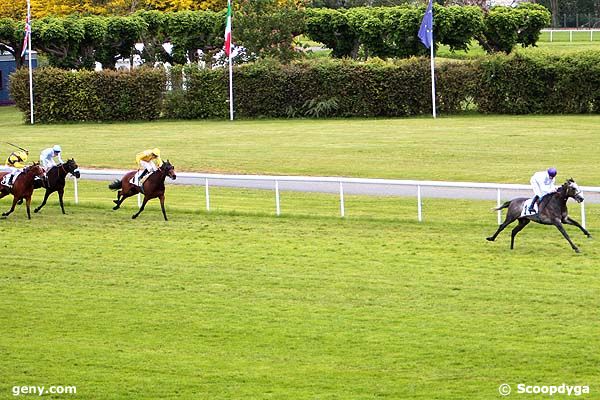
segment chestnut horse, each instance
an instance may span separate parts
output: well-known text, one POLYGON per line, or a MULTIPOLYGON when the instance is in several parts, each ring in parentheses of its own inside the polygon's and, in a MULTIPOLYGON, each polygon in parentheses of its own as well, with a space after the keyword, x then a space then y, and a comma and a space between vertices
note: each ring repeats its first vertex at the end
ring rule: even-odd
POLYGON ((76 178, 80 178, 80 173, 77 165, 74 159, 69 159, 64 164, 60 164, 51 168, 46 175, 46 179, 42 180, 35 180, 35 189, 43 187, 46 189, 45 195, 42 204, 33 210, 36 214, 44 207, 50 195, 55 192, 58 192, 59 202, 63 214, 66 214, 64 207, 63 200, 65 181, 66 176, 70 173, 76 178))
POLYGON ((584 201, 579 188, 572 178, 564 183, 557 191, 546 195, 540 200, 538 213, 526 216, 520 216, 527 198, 516 198, 506 202, 501 206, 493 210, 508 209, 505 221, 500 225, 495 233, 491 236, 486 238, 489 241, 494 241, 500 232, 517 219, 519 224, 512 231, 510 248, 513 249, 515 236, 526 226, 532 221, 538 223, 546 225, 554 225, 569 243, 574 251, 578 253, 580 252, 578 248, 572 241, 563 226, 563 223, 573 225, 577 227, 590 239, 592 235, 576 221, 569 216, 566 204, 569 197, 580 203, 584 201))
POLYGON ((117 199, 113 201, 116 205, 113 210, 119 209, 124 200, 139 193, 144 193, 144 198, 142 204, 138 212, 132 216, 132 219, 136 219, 144 209, 148 201, 154 198, 159 198, 164 219, 168 221, 164 205, 164 197, 165 187, 164 182, 167 175, 170 179, 175 180, 176 176, 174 167, 167 159, 158 170, 149 175, 143 184, 143 191, 137 186, 130 183, 137 171, 128 172, 121 180, 117 180, 108 186, 112 190, 118 190, 117 199))
MULTIPOLYGON (((10 194, 14 195, 12 206, 9 211, 2 214, 3 218, 9 216, 14 210, 17 203, 25 198, 28 219, 31 219, 30 207, 31 199, 34 189, 34 181, 36 177, 43 177, 44 171, 38 162, 33 164, 32 166, 26 167, 14 181, 12 189, 5 186, 0 186, 0 199, 10 194)), ((2 172, 0 175, 0 180, 9 173, 2 172)))

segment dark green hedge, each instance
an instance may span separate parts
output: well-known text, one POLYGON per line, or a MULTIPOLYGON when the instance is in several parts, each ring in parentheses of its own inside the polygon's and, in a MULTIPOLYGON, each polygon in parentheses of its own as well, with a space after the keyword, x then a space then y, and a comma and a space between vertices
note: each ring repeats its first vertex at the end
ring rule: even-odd
MULTIPOLYGON (((302 62, 285 65, 269 62, 244 65, 235 69, 234 80, 235 113, 239 117, 319 117, 328 116, 351 117, 382 116, 405 116, 431 113, 431 101, 429 59, 414 58, 392 64, 381 62, 358 63, 349 61, 302 62)), ((225 118, 228 114, 228 76, 226 70, 201 70, 187 67, 184 71, 187 90, 175 90, 166 96, 165 116, 172 118, 225 118)), ((440 64, 437 76, 439 107, 440 112, 457 112, 466 101, 474 96, 476 69, 473 62, 447 62, 440 64)))
POLYGON ((585 52, 576 54, 559 56, 547 55, 529 55, 518 53, 513 56, 505 57, 497 56, 480 61, 480 82, 476 98, 479 111, 487 113, 522 114, 587 113, 600 113, 600 52, 585 52))
MULTIPOLYGON (((100 72, 88 71, 67 71, 55 68, 42 68, 34 70, 34 116, 36 121, 48 123, 68 121, 105 121, 150 120, 160 118, 166 79, 164 72, 157 69, 140 68, 130 72, 104 71, 100 72)), ((27 69, 20 69, 10 77, 10 92, 18 107, 25 115, 25 119, 29 120, 29 104, 28 73, 27 69)))
MULTIPOLYGON (((366 63, 343 60, 307 61, 283 65, 269 60, 234 68, 235 113, 237 118, 275 117, 389 117, 431 114, 430 66, 428 58, 412 58, 389 63, 377 59, 366 63)), ((170 73, 171 90, 165 91, 163 72, 142 69, 132 72, 67 72, 55 69, 41 69, 35 72, 36 119, 41 122, 97 120, 102 121, 154 119, 160 116, 179 119, 228 118, 228 69, 200 69, 196 67, 174 67, 170 73)), ((600 51, 562 56, 519 53, 509 56, 495 56, 472 61, 438 60, 436 66, 437 108, 441 114, 457 113, 465 109, 475 109, 485 113, 515 114, 600 113, 600 51)), ((29 108, 26 70, 20 70, 10 78, 12 94, 27 120, 29 108)))

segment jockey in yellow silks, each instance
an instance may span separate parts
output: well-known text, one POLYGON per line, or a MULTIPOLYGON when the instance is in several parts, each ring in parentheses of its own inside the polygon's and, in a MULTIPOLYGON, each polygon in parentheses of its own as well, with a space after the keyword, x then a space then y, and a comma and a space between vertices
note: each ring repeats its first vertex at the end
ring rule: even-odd
POLYGON ((162 166, 163 162, 160 156, 160 149, 155 148, 141 152, 136 155, 136 162, 141 170, 142 168, 143 171, 136 180, 135 184, 139 185, 143 178, 147 173, 151 173, 155 171, 162 166))
POLYGON ((17 174, 19 172, 25 167, 25 163, 28 158, 28 151, 24 150, 20 150, 11 153, 7 159, 5 165, 7 167, 11 170, 11 174, 8 183, 11 187, 12 186, 14 178, 17 174))

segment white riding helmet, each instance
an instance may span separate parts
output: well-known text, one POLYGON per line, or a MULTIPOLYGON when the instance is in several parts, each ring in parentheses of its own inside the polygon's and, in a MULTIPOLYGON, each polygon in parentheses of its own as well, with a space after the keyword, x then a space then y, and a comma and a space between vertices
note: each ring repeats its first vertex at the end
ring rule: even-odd
POLYGON ((61 147, 58 145, 54 145, 53 147, 53 151, 57 153, 60 153, 61 151, 61 147))

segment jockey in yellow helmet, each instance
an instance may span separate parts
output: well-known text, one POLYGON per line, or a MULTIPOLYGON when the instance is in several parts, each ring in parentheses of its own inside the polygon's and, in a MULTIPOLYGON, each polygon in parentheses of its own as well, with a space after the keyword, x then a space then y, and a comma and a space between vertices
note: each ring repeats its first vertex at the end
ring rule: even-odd
POLYGON ((28 158, 28 150, 18 150, 20 151, 15 151, 10 154, 6 161, 5 166, 11 170, 11 174, 8 183, 11 187, 12 186, 14 178, 17 174, 19 172, 25 167, 25 163, 28 158))
POLYGON ((142 151, 136 155, 136 163, 138 164, 139 168, 143 170, 142 174, 136 179, 136 184, 140 185, 139 184, 147 173, 151 173, 155 171, 162 166, 163 162, 160 156, 160 149, 156 148, 142 151))

